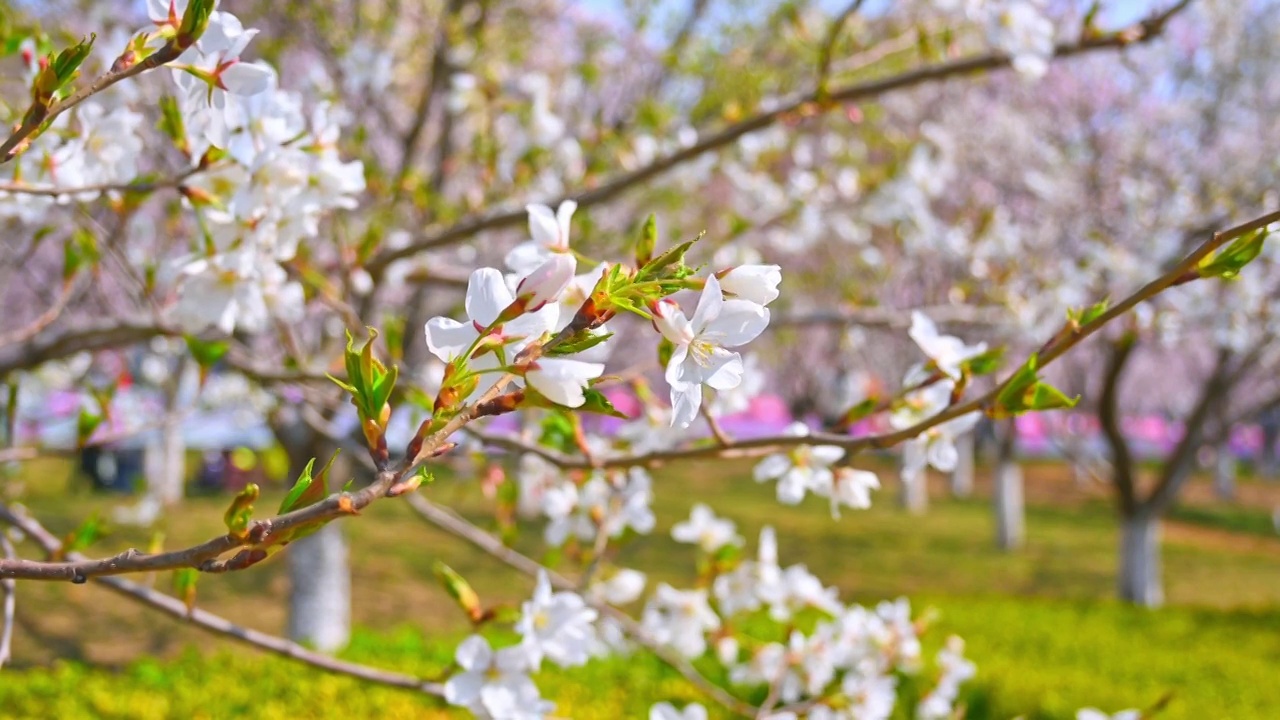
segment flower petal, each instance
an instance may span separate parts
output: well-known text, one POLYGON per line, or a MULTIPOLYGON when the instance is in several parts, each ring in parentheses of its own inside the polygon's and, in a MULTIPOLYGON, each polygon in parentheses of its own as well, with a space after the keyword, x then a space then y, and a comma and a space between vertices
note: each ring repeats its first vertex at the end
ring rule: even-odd
POLYGON ((500 314, 514 299, 501 273, 493 268, 479 268, 472 273, 469 279, 465 302, 465 306, 468 317, 483 326, 487 326, 497 319, 500 314))
POLYGON ((437 316, 427 322, 425 328, 426 340, 429 351, 442 361, 449 362, 465 351, 475 339, 479 335, 471 323, 464 324, 447 317, 437 316))

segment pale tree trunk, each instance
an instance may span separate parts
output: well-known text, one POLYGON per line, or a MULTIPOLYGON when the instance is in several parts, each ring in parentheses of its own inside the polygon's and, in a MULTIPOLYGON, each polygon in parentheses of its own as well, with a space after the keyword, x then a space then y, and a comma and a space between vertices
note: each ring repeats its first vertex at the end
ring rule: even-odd
POLYGON ((950 476, 950 491, 953 497, 960 498, 966 498, 972 495, 974 485, 975 465, 975 437, 973 431, 956 438, 956 447, 958 455, 956 467, 950 476))
POLYGON ((1236 499, 1237 460, 1225 442, 1216 449, 1214 468, 1214 487, 1215 493, 1219 499, 1228 501, 1236 499))
POLYGON ((185 360, 179 361, 169 381, 161 388, 164 402, 164 415, 156 436, 149 442, 144 451, 144 472, 146 483, 146 496, 157 509, 172 506, 181 502, 185 493, 186 463, 186 447, 183 432, 183 395, 196 381, 196 369, 194 363, 185 360))
POLYGON ((928 470, 926 469, 918 474, 915 478, 908 480, 900 474, 900 489, 899 502, 901 507, 913 515, 922 515, 927 512, 929 503, 927 478, 928 470))
POLYGON ((323 652, 334 652, 343 648, 349 642, 351 629, 350 574, 346 541, 339 523, 330 523, 313 534, 290 544, 286 551, 291 586, 289 596, 288 636, 295 641, 309 645, 323 652))
POLYGON ((1025 509, 1022 470, 1015 457, 1016 429, 1010 420, 1004 426, 998 449, 997 463, 994 471, 993 506, 995 516, 997 545, 1000 549, 1008 551, 1020 548, 1025 541, 1025 509))
POLYGON ((183 499, 186 470, 185 458, 186 448, 182 430, 182 422, 171 412, 169 418, 162 424, 157 436, 146 446, 144 462, 146 481, 146 494, 156 500, 160 506, 168 507, 178 504, 183 499))
MULTIPOLYGON (((347 543, 339 523, 328 523, 315 533, 290 544, 285 551, 290 582, 288 605, 287 633, 290 639, 313 647, 323 652, 334 652, 344 647, 350 639, 351 625, 351 582, 347 543)), ((317 442, 314 433, 299 422, 288 427, 277 427, 277 435, 290 455, 292 478, 296 478, 311 457, 316 457, 316 468, 321 467, 328 461, 331 450, 326 443, 317 442)), ((326 480, 331 490, 345 482, 349 475, 350 464, 345 454, 339 454, 326 480)))
POLYGON ((1161 525, 1158 515, 1144 512, 1122 518, 1120 542, 1119 593, 1122 600, 1144 607, 1160 607, 1164 602, 1161 565, 1161 525))

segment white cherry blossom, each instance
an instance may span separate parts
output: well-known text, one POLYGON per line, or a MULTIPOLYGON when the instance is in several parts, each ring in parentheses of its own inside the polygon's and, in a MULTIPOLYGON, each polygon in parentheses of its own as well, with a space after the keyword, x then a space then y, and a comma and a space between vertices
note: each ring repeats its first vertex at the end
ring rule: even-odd
POLYGON ((742 381, 743 366, 740 355, 727 349, 742 346, 759 336, 768 325, 770 311, 759 305, 746 300, 724 299, 718 280, 709 276, 692 318, 687 318, 675 302, 663 299, 652 307, 654 325, 674 347, 664 375, 671 388, 672 425, 687 428, 696 417, 702 401, 702 384, 717 390, 727 390, 737 387, 742 381))
POLYGON ((698 502, 692 508, 689 519, 676 524, 672 529, 671 536, 678 542, 698 545, 704 553, 713 553, 725 546, 741 544, 742 538, 736 532, 734 523, 729 520, 717 517, 709 506, 698 502))

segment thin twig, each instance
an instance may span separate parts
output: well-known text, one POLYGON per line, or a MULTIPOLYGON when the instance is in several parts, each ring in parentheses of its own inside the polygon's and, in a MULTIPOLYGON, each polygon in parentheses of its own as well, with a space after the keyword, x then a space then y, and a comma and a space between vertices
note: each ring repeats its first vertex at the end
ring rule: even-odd
MULTIPOLYGON (((732 143, 744 136, 771 126, 802 113, 834 108, 840 104, 870 100, 891 92, 967 75, 1010 67, 1011 61, 1008 56, 996 53, 986 53, 959 60, 934 64, 881 79, 858 83, 834 89, 824 95, 815 90, 792 102, 731 125, 698 141, 692 145, 657 159, 645 166, 607 181, 592 190, 550 202, 553 207, 563 200, 576 200, 580 209, 604 202, 665 172, 732 143)), ((527 221, 527 214, 523 208, 468 218, 398 248, 380 251, 365 266, 376 277, 392 262, 428 250, 464 241, 481 232, 517 226, 527 221)), ((1187 6, 1191 0, 1182 0, 1168 10, 1116 32, 1098 35, 1055 47, 1055 57, 1062 58, 1103 50, 1121 48, 1148 41, 1159 35, 1170 20, 1187 6)))
MULTIPOLYGON (((353 515, 379 499, 398 496, 416 468, 448 447, 448 438, 473 421, 486 414, 490 405, 516 377, 507 373, 474 403, 462 409, 442 427, 418 443, 417 449, 392 468, 380 469, 372 483, 359 491, 335 493, 314 504, 273 517, 252 522, 242 534, 229 533, 187 548, 160 553, 145 553, 131 548, 108 558, 55 561, 9 560, 0 558, 0 578, 82 582, 92 577, 188 568, 213 573, 243 570, 265 558, 267 546, 289 542, 291 531, 353 515), (226 553, 239 550, 234 556, 223 558, 226 553)), ((539 356, 590 325, 591 320, 577 319, 548 341, 529 345, 516 356, 514 365, 535 361, 539 356)), ((17 517, 6 507, 0 504, 0 520, 13 523, 17 517)))
MULTIPOLYGON (((334 674, 347 676, 371 683, 412 690, 439 697, 443 695, 443 687, 439 684, 409 675, 384 670, 341 660, 315 652, 289 640, 235 624, 224 618, 199 608, 189 609, 183 601, 126 579, 111 577, 100 577, 93 580, 116 593, 206 631, 241 642, 252 647, 291 659, 334 674)), ((33 539, 46 553, 53 555, 62 551, 62 543, 36 520, 24 514, 10 511, 4 519, 33 539)), ((69 557, 80 558, 79 553, 70 553, 69 557)))
MULTIPOLYGON (((476 432, 484 441, 513 451, 533 453, 562 468, 595 468, 652 467, 674 461, 702 458, 754 458, 799 445, 834 445, 845 449, 850 455, 873 449, 886 449, 913 438, 943 423, 968 414, 993 409, 993 403, 1015 377, 1015 372, 982 396, 965 402, 953 404, 942 412, 907 428, 885 433, 852 437, 838 433, 822 432, 801 436, 772 436, 738 440, 727 446, 711 445, 638 454, 596 458, 594 463, 544 448, 513 437, 497 437, 476 432)), ((1215 233, 1177 264, 1086 324, 1057 333, 1051 342, 1044 346, 1038 356, 1038 368, 1044 368, 1103 327, 1141 303, 1192 277, 1200 261, 1232 240, 1280 220, 1280 211, 1274 211, 1258 218, 1215 233)))
POLYGON ((839 15, 834 18, 829 26, 827 35, 820 51, 817 77, 819 90, 825 89, 830 72, 835 46, 846 24, 851 17, 858 12, 864 0, 852 0, 839 15))
POLYGON ((109 71, 100 76, 91 83, 65 98, 51 105, 45 112, 24 121, 0 146, 0 164, 9 162, 20 153, 27 141, 50 123, 59 115, 87 99, 119 82, 160 66, 178 58, 182 51, 175 42, 170 42, 142 61, 123 69, 109 71))
MULTIPOLYGON (((415 493, 407 496, 408 505, 426 521, 468 542, 509 566, 530 576, 545 572, 553 586, 566 590, 575 590, 576 586, 570 579, 506 546, 499 539, 451 511, 415 493)), ((690 662, 670 648, 654 641, 638 622, 626 613, 608 604, 591 602, 591 606, 603 616, 618 624, 628 636, 653 653, 714 701, 743 717, 755 717, 756 708, 734 696, 702 675, 690 662)))

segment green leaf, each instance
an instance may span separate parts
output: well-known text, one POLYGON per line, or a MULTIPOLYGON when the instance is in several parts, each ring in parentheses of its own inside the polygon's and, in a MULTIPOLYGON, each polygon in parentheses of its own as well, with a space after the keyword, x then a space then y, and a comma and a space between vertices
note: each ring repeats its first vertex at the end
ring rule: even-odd
POLYGON ((181 20, 177 35, 177 40, 179 47, 185 49, 195 43, 204 33, 208 26, 210 18, 217 0, 190 0, 181 20))
POLYGON ((542 430, 538 443, 564 452, 572 452, 576 447, 573 422, 566 412, 560 411, 555 411, 547 414, 542 423, 542 430))
POLYGON ((174 571, 172 581, 173 593, 183 601, 189 614, 194 610, 196 597, 196 588, 200 573, 194 568, 181 568, 174 571))
POLYGON ((1200 263, 1198 271, 1201 278, 1218 277, 1226 279, 1234 279, 1244 267, 1261 253, 1268 234, 1265 228, 1253 231, 1235 239, 1231 244, 1214 255, 1203 259, 1200 263))
POLYGON ((90 53, 96 38, 96 34, 92 34, 75 45, 63 50, 51 59, 36 77, 34 88, 38 102, 48 103, 54 95, 74 79, 78 74, 78 70, 90 53))
POLYGON ((841 418, 841 424, 846 426, 854 424, 872 414, 879 405, 880 402, 878 398, 871 396, 858 403, 848 410, 841 418))
POLYGON ((184 338, 194 360, 203 368, 210 368, 223 358, 229 350, 230 346, 227 341, 215 340, 206 341, 187 334, 184 338))
POLYGON ((588 331, 584 331, 551 348, 546 354, 554 356, 577 354, 605 342, 613 336, 613 332, 605 333, 595 333, 588 331))
POLYGON ((1033 353, 1026 362, 1006 383, 1005 387, 998 395, 996 399, 996 405, 1005 409, 1022 408, 1022 396, 1037 382, 1036 372, 1038 360, 1037 354, 1033 353))
POLYGON ((1110 306, 1110 299, 1105 299, 1091 306, 1077 310, 1068 310, 1067 314, 1069 321, 1073 322, 1078 326, 1084 326, 1089 324, 1095 320, 1108 310, 1110 306))
POLYGON ((640 236, 637 242, 635 257, 637 267, 643 267, 651 260, 656 247, 657 237, 656 215, 650 214, 642 227, 640 236))
POLYGON ((1027 409, 1034 410, 1048 410, 1074 407, 1078 402, 1081 396, 1068 397, 1058 389, 1046 383, 1038 382, 1034 388, 1031 399, 1027 405, 1027 409))
POLYGON ((971 375, 985 375, 996 371, 1002 366, 1005 352, 1005 347, 995 347, 965 361, 961 364, 971 375))
POLYGON ((250 483, 235 496, 224 515, 224 521, 230 535, 239 539, 246 536, 253 509, 253 503, 257 501, 260 491, 258 485, 250 483))
POLYGON ((160 98, 159 105, 161 116, 157 123, 158 130, 167 137, 171 139, 176 147, 185 152, 189 151, 189 145, 184 120, 175 97, 167 94, 160 98))
POLYGON ((82 406, 79 411, 77 419, 77 441, 79 446, 83 447, 90 439, 96 430, 104 420, 103 414, 93 412, 82 406))
POLYGON ((446 590, 473 623, 478 622, 484 617, 484 612, 478 595, 466 580, 459 574, 447 565, 439 561, 435 561, 433 565, 433 572, 446 590))
POLYGON ((664 368, 668 365, 675 348, 674 344, 664 336, 659 340, 658 349, 658 358, 660 366, 664 368))
POLYGON ((598 390, 591 388, 587 388, 584 392, 585 403, 576 409, 581 411, 602 414, 624 419, 629 419, 627 415, 616 409, 604 394, 598 390))
POLYGON ((701 233, 698 237, 675 246, 642 266, 636 276, 637 281, 651 277, 665 277, 669 274, 662 272, 671 266, 684 266, 684 256, 691 247, 702 238, 701 233))
POLYGON ((65 538, 62 551, 64 555, 85 550, 104 535, 104 525, 96 513, 88 518, 75 530, 65 538))
POLYGON ((64 246, 64 259, 63 280, 69 280, 77 274, 83 268, 96 264, 101 256, 96 237, 90 232, 77 226, 64 246))
POLYGON ((327 495, 327 484, 324 478, 339 453, 335 452, 323 469, 313 477, 312 472, 314 466, 315 458, 309 461, 291 489, 282 502, 278 514, 283 514, 317 503, 327 495))

